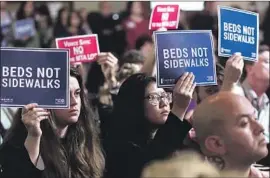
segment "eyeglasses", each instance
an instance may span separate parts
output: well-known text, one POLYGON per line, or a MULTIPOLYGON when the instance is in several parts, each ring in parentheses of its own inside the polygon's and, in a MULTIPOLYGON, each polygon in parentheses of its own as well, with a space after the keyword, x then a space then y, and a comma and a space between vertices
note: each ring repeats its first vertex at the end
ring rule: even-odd
POLYGON ((172 94, 168 92, 164 93, 159 94, 155 93, 150 94, 144 98, 148 100, 150 104, 155 106, 160 104, 161 100, 167 104, 173 103, 172 102, 172 94))

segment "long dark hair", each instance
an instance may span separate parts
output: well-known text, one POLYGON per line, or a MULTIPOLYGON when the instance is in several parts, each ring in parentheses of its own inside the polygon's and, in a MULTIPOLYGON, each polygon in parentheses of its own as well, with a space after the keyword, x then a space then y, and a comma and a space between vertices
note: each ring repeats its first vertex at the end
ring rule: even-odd
POLYGON ((156 81, 155 77, 151 77, 141 73, 139 73, 131 76, 125 80, 121 86, 114 105, 113 117, 111 121, 110 129, 108 133, 108 138, 128 141, 139 145, 146 144, 149 139, 150 139, 151 133, 149 128, 150 124, 146 118, 145 119, 144 101, 146 89, 149 84, 156 81))
MULTIPOLYGON (((41 156, 44 162, 46 168, 44 172, 44 178, 50 178, 54 177, 61 178, 98 178, 102 177, 105 163, 102 149, 101 148, 99 137, 99 130, 97 124, 95 123, 94 116, 87 101, 83 88, 82 78, 79 74, 76 68, 71 68, 70 73, 71 76, 76 78, 82 90, 80 94, 81 100, 81 110, 78 122, 70 126, 69 126, 65 140, 61 140, 56 134, 51 123, 51 119, 42 121, 41 126, 43 133, 41 139, 41 144, 40 148, 41 152, 41 156)), ((18 144, 23 145, 27 135, 27 131, 21 120, 21 110, 20 108, 16 115, 12 126, 4 141, 13 144, 18 144)), ((51 117, 53 117, 52 113, 51 117)))
MULTIPOLYGON (((21 3, 17 12, 16 17, 17 20, 21 20, 26 18, 26 16, 24 10, 25 7, 28 2, 32 2, 31 1, 25 1, 21 2, 21 3)), ((33 2, 32 1, 34 7, 32 15, 29 17, 34 18, 35 8, 35 3, 33 2)))

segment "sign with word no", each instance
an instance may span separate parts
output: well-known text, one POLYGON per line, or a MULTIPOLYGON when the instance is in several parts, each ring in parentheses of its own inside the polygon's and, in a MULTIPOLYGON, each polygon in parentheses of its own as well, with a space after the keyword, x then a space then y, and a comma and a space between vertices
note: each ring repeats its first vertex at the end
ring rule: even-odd
POLYGON ((149 24, 149 29, 152 30, 156 30, 160 28, 173 29, 177 29, 178 27, 179 20, 180 14, 180 9, 179 5, 175 4, 175 5, 156 5, 152 12, 149 24))
POLYGON ((62 49, 69 49, 70 51, 70 62, 72 63, 76 63, 80 62, 83 63, 92 62, 96 60, 96 58, 97 54, 101 51, 99 49, 98 38, 96 34, 91 34, 89 35, 84 35, 76 36, 61 38, 57 38, 56 41, 56 47, 62 49))

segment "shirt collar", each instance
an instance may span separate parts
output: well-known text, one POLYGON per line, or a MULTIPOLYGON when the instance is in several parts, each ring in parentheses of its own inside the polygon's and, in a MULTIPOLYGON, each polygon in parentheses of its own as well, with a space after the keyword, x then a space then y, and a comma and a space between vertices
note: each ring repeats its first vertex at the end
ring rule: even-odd
MULTIPOLYGON (((243 89, 246 96, 250 101, 257 100, 258 98, 258 97, 256 93, 251 87, 248 82, 247 79, 245 79, 242 84, 243 89)), ((262 95, 263 99, 263 104, 264 106, 269 104, 269 99, 265 93, 262 95)))

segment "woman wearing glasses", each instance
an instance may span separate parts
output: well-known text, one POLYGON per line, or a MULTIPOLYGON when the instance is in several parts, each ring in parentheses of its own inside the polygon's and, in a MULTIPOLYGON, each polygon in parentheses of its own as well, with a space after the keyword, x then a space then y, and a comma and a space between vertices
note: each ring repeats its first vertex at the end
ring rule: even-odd
POLYGON ((104 143, 104 148, 106 152, 106 169, 105 178, 139 178, 144 165, 150 161, 168 156, 181 147, 184 139, 191 127, 191 125, 183 118, 186 110, 189 104, 196 84, 194 82, 194 75, 185 73, 178 81, 174 89, 173 94, 166 93, 163 88, 157 88, 155 78, 146 76, 145 74, 135 74, 128 78, 121 86, 114 106, 114 113, 111 119, 110 129, 104 143), (173 100, 173 106, 170 110, 170 104, 173 100))

